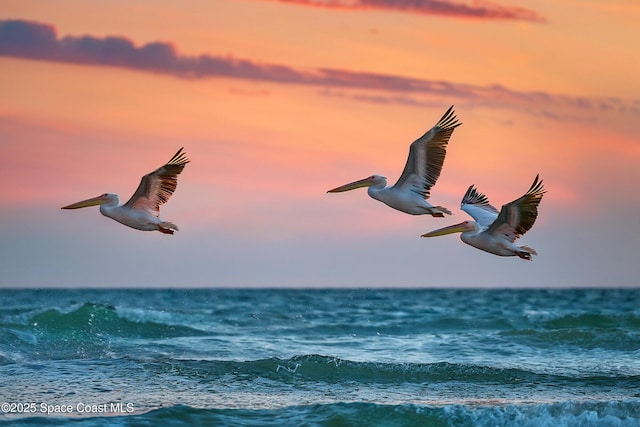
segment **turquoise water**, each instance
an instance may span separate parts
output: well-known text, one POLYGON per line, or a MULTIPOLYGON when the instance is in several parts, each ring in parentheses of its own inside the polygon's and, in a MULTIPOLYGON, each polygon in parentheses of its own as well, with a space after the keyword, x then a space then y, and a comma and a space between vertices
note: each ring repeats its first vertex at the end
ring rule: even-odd
POLYGON ((640 290, 601 289, 585 290, 288 290, 0 290, 0 425, 152 426, 167 425, 274 426, 640 426, 640 290))

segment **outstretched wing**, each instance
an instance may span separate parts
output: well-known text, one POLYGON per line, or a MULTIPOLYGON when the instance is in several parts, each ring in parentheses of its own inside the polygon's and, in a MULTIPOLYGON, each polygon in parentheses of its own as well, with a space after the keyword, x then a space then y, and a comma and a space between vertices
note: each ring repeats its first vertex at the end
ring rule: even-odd
POLYGON ((502 235, 506 237, 512 242, 527 232, 534 225, 538 212, 538 207, 544 194, 546 191, 543 186, 543 182, 537 174, 534 181, 528 191, 521 197, 509 203, 503 205, 497 218, 489 227, 486 232, 495 235, 502 235))
POLYGON ((142 177, 139 186, 131 198, 123 205, 134 209, 143 210, 157 217, 159 216, 159 206, 167 202, 176 189, 177 185, 177 176, 181 173, 185 166, 189 162, 182 148, 178 151, 166 164, 152 172, 142 177))
POLYGON ((452 105, 439 121, 427 132, 421 137, 411 144, 407 161, 404 169, 400 177, 394 186, 400 188, 411 190, 419 194, 424 198, 428 198, 430 194, 430 190, 435 184, 440 175, 446 153, 446 148, 449 140, 455 128, 461 124, 455 115, 452 105))
POLYGON ((488 199, 485 194, 479 192, 472 184, 465 194, 461 202, 461 209, 473 217, 476 222, 482 228, 487 228, 495 221, 498 216, 498 210, 490 204, 488 199))

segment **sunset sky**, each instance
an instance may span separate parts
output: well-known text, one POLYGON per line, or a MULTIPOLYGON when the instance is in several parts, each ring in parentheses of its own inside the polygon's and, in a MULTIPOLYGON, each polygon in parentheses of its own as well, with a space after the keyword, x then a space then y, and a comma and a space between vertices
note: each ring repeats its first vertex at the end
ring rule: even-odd
POLYGON ((529 286, 637 286, 640 228, 640 3, 635 0, 497 1, 445 0, 223 0, 148 1, 112 0, 107 2, 0 0, 0 147, 2 194, 0 201, 0 287, 159 286, 288 286, 358 287, 529 286), (394 183, 402 171, 410 143, 431 127, 452 104, 462 124, 451 137, 443 170, 429 201, 449 208, 454 214, 445 218, 406 215, 368 197, 365 189, 327 195, 330 188, 377 173, 394 183), (469 219, 459 208, 462 195, 472 183, 498 207, 524 194, 538 172, 547 189, 534 227, 518 241, 539 251, 533 262, 494 256, 463 244, 457 235, 426 239, 419 234, 469 219), (181 230, 172 236, 130 229, 102 216, 96 207, 66 212, 59 207, 106 192, 118 193, 123 203, 133 194, 142 176, 165 163, 182 146, 191 160, 180 177, 177 192, 161 210, 161 218, 177 223, 181 230))

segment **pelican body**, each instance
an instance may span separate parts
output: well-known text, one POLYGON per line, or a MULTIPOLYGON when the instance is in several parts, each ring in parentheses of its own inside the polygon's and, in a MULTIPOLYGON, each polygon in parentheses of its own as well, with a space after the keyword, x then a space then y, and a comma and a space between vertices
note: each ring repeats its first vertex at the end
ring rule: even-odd
POLYGON ((159 231, 165 234, 172 234, 179 229, 174 223, 162 220, 159 216, 159 206, 167 202, 177 187, 177 175, 181 173, 188 161, 182 147, 165 165, 142 177, 140 184, 133 196, 124 204, 119 206, 119 198, 116 194, 108 193, 62 207, 61 209, 75 209, 98 205, 101 214, 131 228, 144 231, 159 231))
POLYGON ((367 192, 370 197, 400 211, 414 215, 430 214, 434 217, 444 217, 444 214, 452 214, 449 210, 441 206, 434 206, 427 202, 431 189, 439 178, 445 157, 447 144, 455 128, 461 124, 456 117, 452 105, 439 121, 426 133, 411 144, 405 168, 395 185, 388 187, 386 177, 379 175, 372 175, 366 178, 329 190, 328 193, 334 193, 343 192, 367 186, 367 192))
POLYGON ((490 204, 487 197, 475 189, 473 185, 469 187, 461 202, 461 209, 473 217, 476 221, 467 221, 423 234, 421 237, 432 237, 461 232, 460 238, 464 243, 487 252, 500 256, 516 256, 525 260, 531 260, 531 255, 538 255, 535 250, 527 246, 517 246, 514 241, 525 234, 533 225, 537 217, 537 210, 545 191, 542 182, 537 175, 528 191, 521 197, 502 206, 500 212, 490 204))

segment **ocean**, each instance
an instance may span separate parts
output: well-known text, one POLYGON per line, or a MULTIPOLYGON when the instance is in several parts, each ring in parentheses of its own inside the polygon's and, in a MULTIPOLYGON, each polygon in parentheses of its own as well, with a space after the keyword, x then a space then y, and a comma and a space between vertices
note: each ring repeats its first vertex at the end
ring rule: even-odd
POLYGON ((92 289, 18 290, 2 289, 0 297, 0 425, 29 426, 331 426, 640 426, 640 289, 495 289, 92 289))

